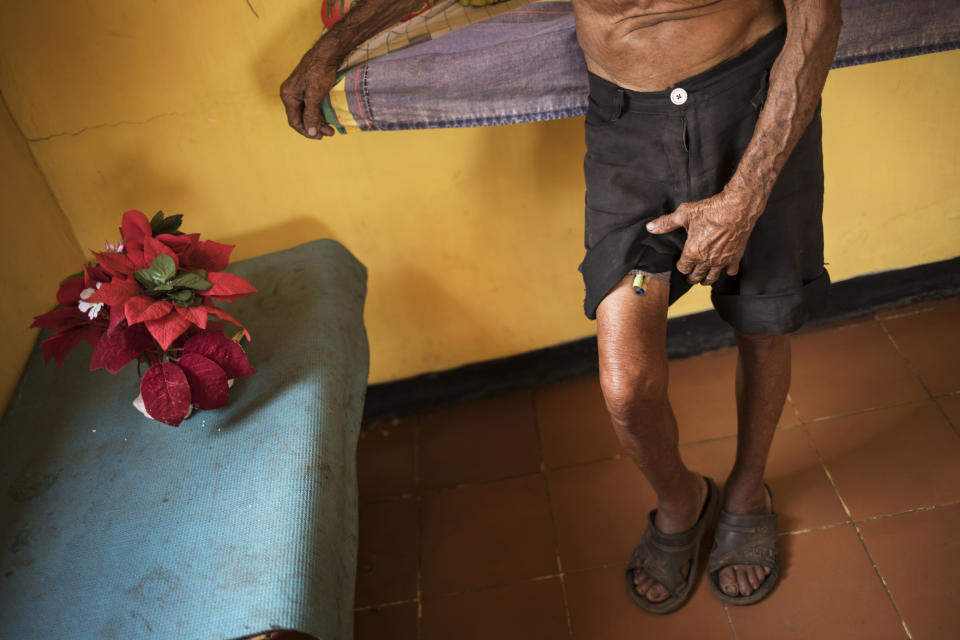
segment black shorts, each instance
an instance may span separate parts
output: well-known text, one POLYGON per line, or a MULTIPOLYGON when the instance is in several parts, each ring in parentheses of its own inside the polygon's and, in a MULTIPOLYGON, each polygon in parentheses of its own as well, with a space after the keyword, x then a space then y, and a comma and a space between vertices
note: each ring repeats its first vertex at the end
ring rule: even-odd
MULTIPOLYGON (((660 92, 637 92, 625 89, 590 73, 590 98, 586 121, 586 153, 584 164, 586 188, 585 257, 580 267, 586 290, 584 311, 593 320, 600 301, 632 271, 671 272, 670 304, 684 294, 691 286, 675 267, 687 235, 683 228, 664 235, 649 234, 644 227, 650 220, 673 211, 682 203, 700 200, 718 194, 732 176, 752 136, 766 95, 769 71, 784 43, 785 26, 764 36, 746 52, 660 92)), ((830 281, 824 266, 822 219, 823 185, 820 107, 779 175, 766 207, 750 237, 737 276, 722 275, 712 288, 712 303, 723 319, 742 333, 790 333, 825 307, 830 281)))

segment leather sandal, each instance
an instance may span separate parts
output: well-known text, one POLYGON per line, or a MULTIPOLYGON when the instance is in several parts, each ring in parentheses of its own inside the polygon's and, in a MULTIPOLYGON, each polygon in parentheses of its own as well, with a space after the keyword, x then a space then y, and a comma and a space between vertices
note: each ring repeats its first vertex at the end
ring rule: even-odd
POLYGON ((770 502, 771 513, 759 515, 740 515, 721 510, 715 534, 713 548, 708 559, 707 570, 711 589, 721 601, 734 605, 747 605, 756 603, 768 596, 777 584, 781 568, 780 558, 776 547, 777 535, 777 515, 773 509, 773 499, 769 486, 765 485, 770 502), (770 572, 756 590, 747 596, 731 596, 725 593, 719 584, 718 575, 720 570, 731 565, 756 565, 770 568, 770 572))
POLYGON ((640 543, 634 550, 626 569, 626 581, 629 595, 637 606, 652 613, 665 614, 679 609, 690 598, 698 573, 701 543, 704 536, 714 521, 719 507, 719 492, 713 480, 704 476, 708 493, 698 520, 689 530, 674 534, 664 534, 654 526, 656 510, 649 511, 647 526, 640 543), (634 572, 640 568, 651 578, 668 590, 669 594, 667 598, 656 603, 637 593, 634 581, 634 572), (689 563, 690 570, 686 579, 682 573, 682 568, 689 563))

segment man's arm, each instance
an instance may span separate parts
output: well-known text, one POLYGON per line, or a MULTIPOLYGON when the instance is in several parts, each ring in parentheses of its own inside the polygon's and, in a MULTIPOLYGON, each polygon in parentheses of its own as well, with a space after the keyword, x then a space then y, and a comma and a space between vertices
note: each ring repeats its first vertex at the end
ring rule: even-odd
POLYGON ((281 85, 280 92, 290 126, 306 137, 321 139, 325 136, 331 136, 335 133, 322 116, 321 104, 335 81, 338 68, 350 53, 364 42, 386 28, 400 22, 402 18, 420 7, 424 0, 358 0, 340 21, 325 33, 303 57, 292 73, 281 85))
POLYGON ((787 35, 783 49, 771 69, 767 97, 752 138, 732 178, 719 194, 701 201, 683 204, 674 212, 651 221, 646 227, 653 233, 665 233, 684 226, 689 234, 676 268, 693 283, 713 284, 725 270, 730 275, 736 274, 750 234, 763 211, 778 175, 813 117, 829 70, 833 62, 842 22, 840 0, 784 0, 787 16, 787 35))

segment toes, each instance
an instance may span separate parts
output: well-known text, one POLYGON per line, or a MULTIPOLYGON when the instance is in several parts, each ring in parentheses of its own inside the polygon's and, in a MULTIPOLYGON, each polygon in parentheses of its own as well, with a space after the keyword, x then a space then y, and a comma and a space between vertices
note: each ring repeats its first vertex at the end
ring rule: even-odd
POLYGON ((718 581, 723 592, 729 596, 736 596, 739 592, 735 573, 732 565, 721 569, 718 573, 718 581))
POLYGON ((648 590, 655 584, 641 569, 634 570, 634 584, 636 592, 641 596, 645 596, 648 590))
POLYGON ((634 583, 639 589, 642 585, 645 589, 649 587, 651 582, 650 578, 642 570, 638 569, 634 571, 634 583))
POLYGON ((646 598, 652 602, 661 602, 667 598, 668 594, 665 588, 658 584, 654 584, 646 593, 646 598))
POLYGON ((751 593, 759 587, 761 580, 757 576, 754 566, 747 566, 743 568, 743 572, 745 573, 747 580, 751 588, 751 593))
POLYGON ((764 581, 769 572, 769 568, 758 566, 754 566, 753 568, 757 581, 758 586, 764 581))
POLYGON ((746 596, 752 594, 753 588, 750 583, 746 569, 748 567, 741 565, 735 566, 736 582, 740 596, 746 596))
POLYGON ((644 595, 655 585, 654 581, 648 578, 645 578, 636 584, 636 590, 640 595, 644 595))
MULTIPOLYGON (((636 593, 651 602, 661 602, 669 598, 670 592, 662 585, 657 582, 644 572, 642 567, 635 567, 633 573, 633 580, 636 593)), ((685 578, 689 573, 690 567, 688 563, 681 571, 685 578)))
POLYGON ((748 596, 757 590, 771 572, 771 568, 754 565, 732 565, 721 569, 718 573, 718 582, 723 592, 729 596, 740 597, 748 596))

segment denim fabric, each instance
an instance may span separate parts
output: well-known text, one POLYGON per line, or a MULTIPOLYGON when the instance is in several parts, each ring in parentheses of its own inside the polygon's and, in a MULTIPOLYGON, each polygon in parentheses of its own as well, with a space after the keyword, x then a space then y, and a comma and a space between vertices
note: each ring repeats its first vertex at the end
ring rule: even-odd
POLYGON ((506 13, 431 40, 389 54, 347 72, 344 84, 351 113, 362 130, 381 130, 481 126, 509 124, 569 117, 585 113, 587 85, 585 61, 576 39, 570 2, 540 2, 522 10, 506 13))
MULTIPOLYGON (((384 130, 501 125, 584 115, 587 107, 588 80, 583 55, 577 43, 570 2, 536 2, 427 41, 398 50, 348 70, 343 82, 349 111, 361 130, 384 130)), ((835 64, 839 67, 960 48, 960 1, 951 0, 843 0, 844 24, 835 64)))
POLYGON ((844 23, 834 64, 835 68, 857 65, 960 48, 960 0, 842 0, 844 23))

